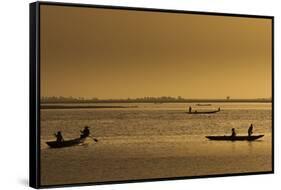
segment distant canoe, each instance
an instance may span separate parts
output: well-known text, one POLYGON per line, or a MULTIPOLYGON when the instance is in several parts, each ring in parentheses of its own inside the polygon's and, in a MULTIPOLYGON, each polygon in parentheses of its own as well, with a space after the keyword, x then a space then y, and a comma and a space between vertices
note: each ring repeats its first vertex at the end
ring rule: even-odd
POLYGON ((198 103, 198 104, 195 105, 197 106, 211 106, 213 104, 202 104, 198 103))
POLYGON ((236 137, 228 136, 207 136, 205 137, 211 140, 227 141, 253 141, 263 137, 265 135, 258 135, 254 136, 234 136, 236 137))
POLYGON ((78 145, 84 142, 86 138, 76 138, 76 139, 61 141, 63 142, 51 141, 46 142, 47 145, 52 148, 60 148, 72 146, 78 145))
POLYGON ((220 111, 220 109, 212 111, 196 111, 198 110, 190 112, 186 112, 186 113, 191 114, 212 114, 216 113, 220 111))

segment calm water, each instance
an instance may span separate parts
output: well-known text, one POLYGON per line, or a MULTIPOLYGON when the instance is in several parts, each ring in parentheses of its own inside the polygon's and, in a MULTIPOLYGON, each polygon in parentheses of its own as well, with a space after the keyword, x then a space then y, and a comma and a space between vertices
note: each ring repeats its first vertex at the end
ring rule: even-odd
POLYGON ((267 171, 271 171, 271 130, 272 126, 271 115, 271 103, 227 103, 211 104, 213 106, 199 107, 194 104, 171 103, 163 104, 146 104, 97 104, 106 105, 139 106, 135 108, 76 109, 51 109, 41 110, 41 181, 43 185, 50 184, 82 183, 89 182, 155 178, 233 173, 267 171), (83 144, 78 146, 59 149, 49 149, 45 142, 54 139, 53 135, 55 131, 61 130, 65 139, 78 138, 81 129, 86 125, 90 126, 91 134, 100 140, 97 144, 90 138, 83 144), (260 140, 252 142, 230 142, 210 141, 204 137, 208 135, 222 135, 231 133, 231 128, 235 128, 238 135, 246 135, 250 123, 254 124, 254 134, 264 134, 265 136, 260 140), (191 115, 184 113, 189 105, 201 109, 213 110, 220 106, 222 111, 216 114, 204 115, 191 115))

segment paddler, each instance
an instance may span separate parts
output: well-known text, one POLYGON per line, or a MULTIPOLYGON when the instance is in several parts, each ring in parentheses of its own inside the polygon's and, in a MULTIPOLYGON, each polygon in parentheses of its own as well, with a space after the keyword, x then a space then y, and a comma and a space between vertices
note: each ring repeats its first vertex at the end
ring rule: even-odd
POLYGON ((231 137, 235 137, 236 135, 235 128, 232 128, 232 132, 231 137))
POLYGON ((64 141, 61 131, 59 131, 55 134, 54 134, 57 139, 55 140, 59 143, 60 143, 64 141))
POLYGON ((89 136, 90 135, 90 131, 88 126, 85 126, 83 130, 84 131, 80 131, 81 133, 80 138, 85 138, 89 136))
POLYGON ((253 124, 251 124, 248 130, 248 136, 250 137, 253 133, 253 124))

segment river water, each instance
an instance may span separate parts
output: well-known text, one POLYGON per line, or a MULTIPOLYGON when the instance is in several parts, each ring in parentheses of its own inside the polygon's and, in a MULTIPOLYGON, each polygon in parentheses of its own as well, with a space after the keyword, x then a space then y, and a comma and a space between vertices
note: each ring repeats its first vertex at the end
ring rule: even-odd
POLYGON ((271 103, 214 103, 210 106, 198 106, 194 104, 178 103, 165 103, 161 104, 147 103, 113 104, 96 104, 110 106, 137 106, 128 108, 68 109, 41 109, 41 185, 47 185, 97 182, 173 177, 194 176, 254 172, 272 171, 272 146, 271 142, 272 122, 272 116, 271 103), (90 126, 91 134, 100 141, 96 142, 89 138, 82 145, 65 148, 57 149, 48 148, 45 141, 54 140, 54 132, 61 130, 65 139, 77 138, 85 125, 90 126), (248 126, 252 123, 254 124, 254 134, 264 134, 265 136, 259 140, 251 142, 210 141, 204 137, 208 135, 230 135, 232 127, 236 129, 237 135, 247 135, 248 126), (220 106, 221 111, 215 114, 195 115, 185 113, 189 105, 198 110, 214 110, 220 106))

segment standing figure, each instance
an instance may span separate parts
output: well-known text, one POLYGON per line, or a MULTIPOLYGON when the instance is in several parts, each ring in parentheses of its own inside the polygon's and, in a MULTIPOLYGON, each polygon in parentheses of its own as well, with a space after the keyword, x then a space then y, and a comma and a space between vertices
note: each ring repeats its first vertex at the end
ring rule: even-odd
POLYGON ((190 105, 189 108, 189 113, 191 113, 192 109, 190 105))
POLYGON ((251 136, 253 133, 253 124, 251 124, 248 130, 248 136, 251 136))
POLYGON ((236 135, 235 128, 232 128, 232 132, 231 137, 235 137, 236 135))

